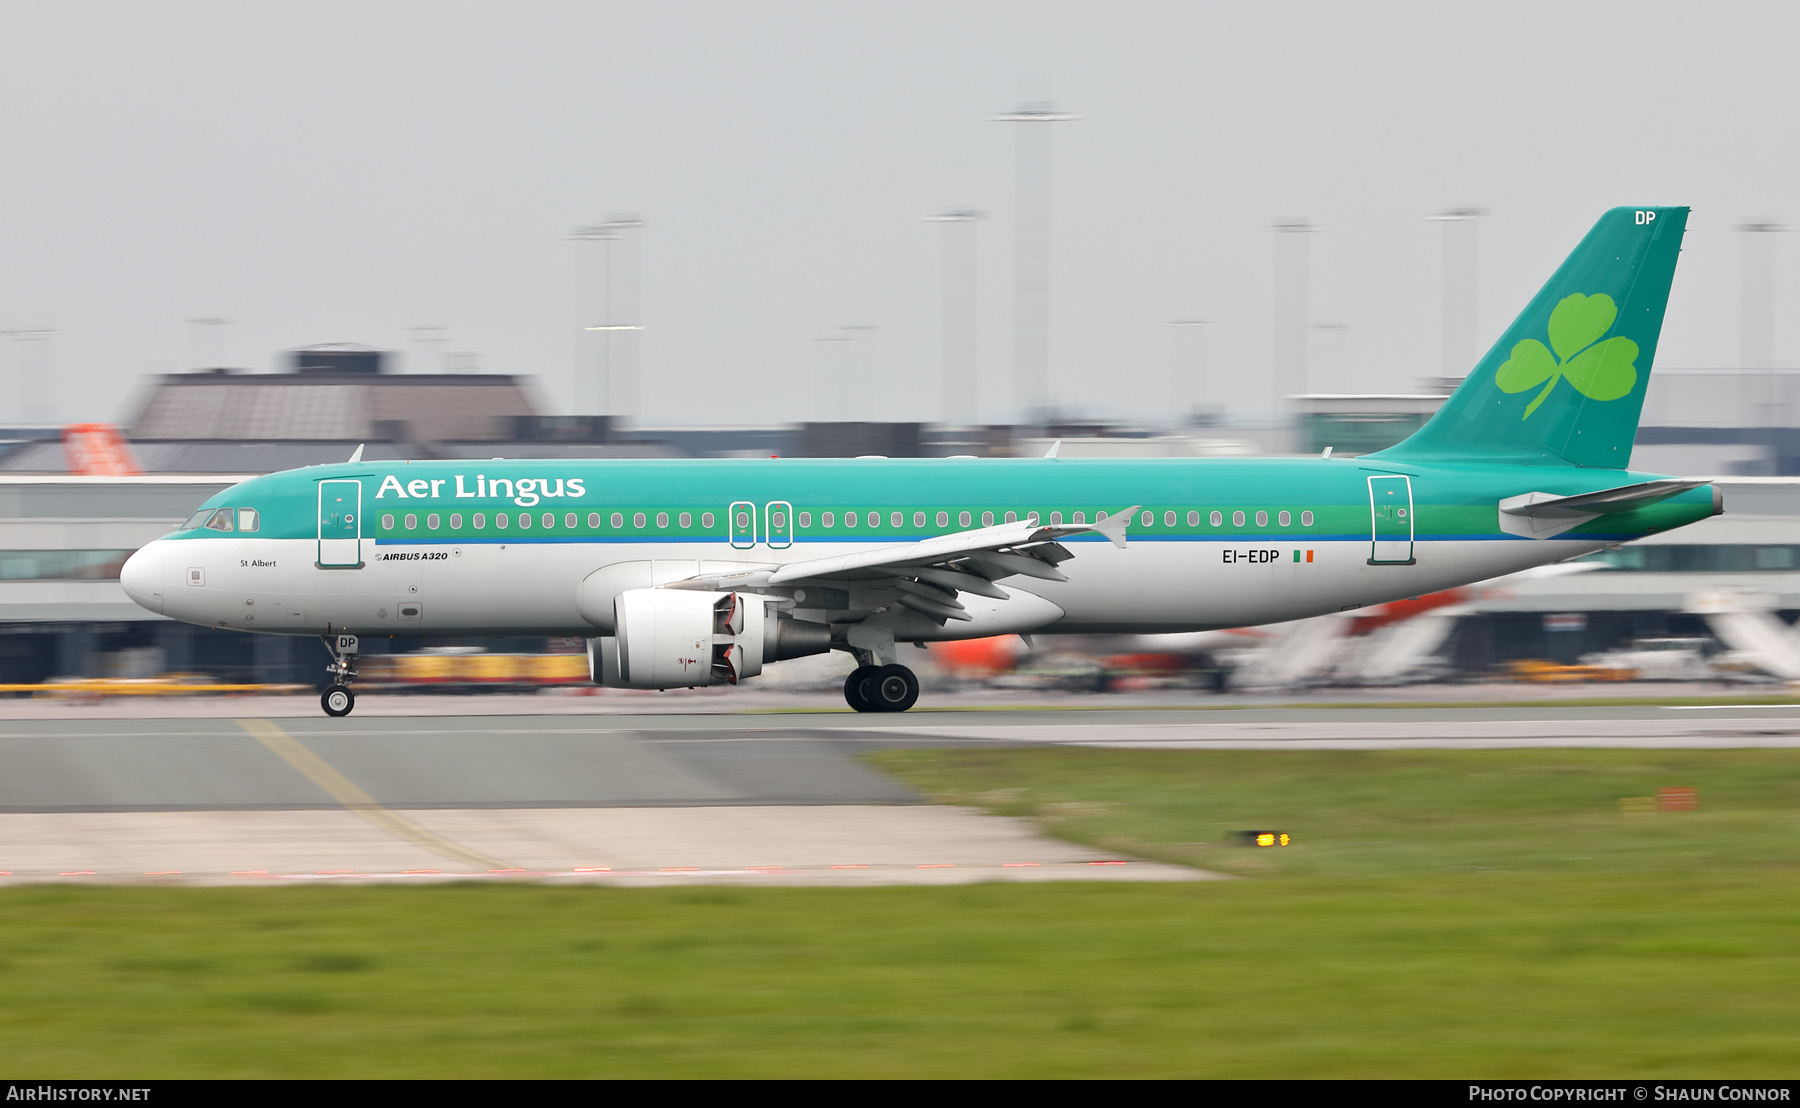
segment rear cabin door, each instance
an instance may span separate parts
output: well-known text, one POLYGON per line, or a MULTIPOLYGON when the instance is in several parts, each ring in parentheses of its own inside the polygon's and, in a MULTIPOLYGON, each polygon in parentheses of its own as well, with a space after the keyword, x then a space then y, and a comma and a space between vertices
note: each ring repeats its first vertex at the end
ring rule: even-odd
POLYGON ((1413 549, 1414 535, 1414 517, 1410 479, 1406 476, 1370 476, 1368 480, 1372 517, 1372 548, 1368 562, 1372 565, 1415 565, 1413 549))
POLYGON ((359 568, 363 565, 360 549, 361 511, 361 482, 355 479, 326 479, 318 483, 318 565, 322 568, 359 568))

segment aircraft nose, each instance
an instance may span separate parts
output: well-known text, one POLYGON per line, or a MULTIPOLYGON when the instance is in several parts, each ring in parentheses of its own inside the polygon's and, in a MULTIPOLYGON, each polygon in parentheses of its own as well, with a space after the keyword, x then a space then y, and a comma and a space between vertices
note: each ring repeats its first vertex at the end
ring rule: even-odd
POLYGON ((128 596, 139 605, 161 615, 164 605, 164 582, 163 563, 166 559, 161 540, 156 540, 142 548, 128 558, 121 570, 121 585, 128 596))

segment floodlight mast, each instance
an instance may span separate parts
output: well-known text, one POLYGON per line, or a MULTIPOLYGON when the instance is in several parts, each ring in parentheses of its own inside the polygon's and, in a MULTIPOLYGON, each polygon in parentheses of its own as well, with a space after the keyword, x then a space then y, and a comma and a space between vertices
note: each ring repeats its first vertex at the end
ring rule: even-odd
POLYGON ((50 370, 50 341, 61 333, 49 328, 0 329, 0 335, 13 339, 16 349, 15 395, 19 397, 18 419, 25 423, 48 423, 52 413, 49 396, 50 370), (29 360, 38 364, 25 366, 27 346, 41 356, 29 360))
POLYGON ((1764 464, 1768 476, 1777 473, 1775 429, 1789 422, 1777 391, 1775 348, 1776 235, 1791 230, 1770 218, 1746 219, 1733 228, 1741 234, 1740 329, 1740 398, 1742 425, 1761 430, 1765 439, 1764 464))
POLYGON ((1283 418, 1283 398, 1302 390, 1306 379, 1309 305, 1309 260, 1305 236, 1318 229, 1304 216, 1279 218, 1270 226, 1274 234, 1274 328, 1271 382, 1273 414, 1277 422, 1283 418))
POLYGON ((924 218, 943 225, 943 317, 942 321, 943 363, 943 421, 950 426, 972 426, 978 419, 978 360, 977 271, 975 223, 986 217, 984 212, 973 209, 951 209, 924 218))
POLYGON ((1477 241, 1479 221, 1489 213, 1480 207, 1457 207, 1426 216, 1427 221, 1443 223, 1442 326, 1442 376, 1448 380, 1460 379, 1472 370, 1479 355, 1477 333, 1477 241))
POLYGON ((992 121, 1022 124, 1017 128, 1014 373, 1016 401, 1022 421, 1040 424, 1047 423, 1053 406, 1049 388, 1050 176, 1051 169, 1049 129, 1032 125, 1072 121, 1082 118, 1076 114, 1056 111, 1046 102, 1022 103, 1014 112, 991 116, 992 121))
MULTIPOLYGON (((580 336, 590 333, 598 334, 598 363, 595 374, 598 413, 630 418, 637 414, 639 389, 636 332, 644 330, 639 320, 639 269, 634 232, 646 224, 636 215, 613 215, 599 224, 579 227, 569 236, 573 241, 601 243, 601 284, 598 323, 581 326, 578 336, 577 379, 579 383, 582 340, 580 336), (615 281, 615 243, 619 243, 626 252, 615 281)), ((578 383, 573 391, 577 411, 582 405, 582 391, 578 383)), ((578 318, 586 315, 579 286, 577 292, 578 318)))

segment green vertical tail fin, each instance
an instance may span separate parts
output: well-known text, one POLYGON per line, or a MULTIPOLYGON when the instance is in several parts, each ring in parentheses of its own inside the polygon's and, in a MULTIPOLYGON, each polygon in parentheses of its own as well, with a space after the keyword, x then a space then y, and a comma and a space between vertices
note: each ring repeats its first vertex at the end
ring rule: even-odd
POLYGON ((1684 207, 1615 208, 1606 213, 1430 421, 1407 440, 1372 457, 1400 460, 1482 460, 1622 469, 1628 466, 1689 209, 1684 207))

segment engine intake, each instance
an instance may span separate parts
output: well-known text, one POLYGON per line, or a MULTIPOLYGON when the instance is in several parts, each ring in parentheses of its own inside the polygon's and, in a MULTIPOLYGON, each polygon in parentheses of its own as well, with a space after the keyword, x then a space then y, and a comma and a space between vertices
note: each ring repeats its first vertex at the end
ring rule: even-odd
POLYGON ((826 625, 797 620, 770 607, 763 597, 751 594, 636 588, 620 593, 614 601, 614 635, 588 639, 591 678, 596 684, 618 688, 661 689, 733 684, 760 673, 765 663, 822 653, 830 649, 830 630, 826 625))

